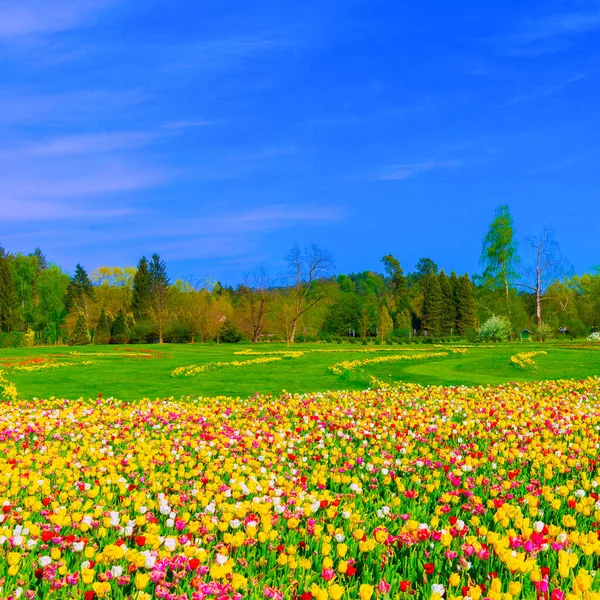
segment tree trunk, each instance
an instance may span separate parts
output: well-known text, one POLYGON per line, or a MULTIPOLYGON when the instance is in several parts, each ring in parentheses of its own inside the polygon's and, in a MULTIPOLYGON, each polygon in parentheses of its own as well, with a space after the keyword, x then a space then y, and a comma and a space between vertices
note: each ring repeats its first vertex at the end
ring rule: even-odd
POLYGON ((296 331, 298 318, 296 317, 292 319, 292 324, 291 331, 288 342, 291 344, 295 343, 294 342, 296 331))

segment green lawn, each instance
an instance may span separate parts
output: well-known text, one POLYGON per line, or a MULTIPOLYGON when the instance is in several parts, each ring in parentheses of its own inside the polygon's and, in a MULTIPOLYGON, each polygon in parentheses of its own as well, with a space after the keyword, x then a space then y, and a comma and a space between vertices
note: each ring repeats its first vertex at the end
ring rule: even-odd
POLYGON ((232 367, 201 373, 193 377, 171 378, 170 373, 176 367, 217 361, 248 360, 258 357, 235 355, 240 351, 273 352, 287 349, 283 344, 238 345, 200 345, 130 346, 136 352, 149 349, 161 353, 161 357, 150 359, 117 356, 113 346, 41 348, 0 350, 0 369, 4 369, 6 378, 16 384, 20 396, 27 398, 57 396, 68 398, 104 396, 112 396, 127 400, 187 395, 202 396, 248 396, 257 392, 266 393, 323 391, 330 389, 361 389, 369 386, 371 375, 388 382, 403 381, 425 384, 456 385, 479 385, 539 379, 580 378, 600 374, 600 349, 570 349, 554 344, 526 344, 514 343, 488 347, 470 346, 467 353, 419 361, 374 364, 341 375, 334 375, 327 369, 330 365, 345 360, 373 358, 385 354, 408 354, 441 350, 427 345, 407 346, 368 346, 381 352, 374 354, 364 354, 365 346, 328 344, 298 344, 290 349, 306 352, 302 357, 277 362, 240 367, 232 367), (81 362, 92 359, 94 364, 31 372, 18 372, 5 365, 18 360, 44 358, 57 362, 81 362), (509 357, 519 352, 545 350, 548 354, 535 357, 537 369, 522 371, 509 364, 509 357), (68 355, 74 350, 84 353, 102 353, 101 357, 68 355), (326 350, 335 352, 314 352, 314 350, 326 350))

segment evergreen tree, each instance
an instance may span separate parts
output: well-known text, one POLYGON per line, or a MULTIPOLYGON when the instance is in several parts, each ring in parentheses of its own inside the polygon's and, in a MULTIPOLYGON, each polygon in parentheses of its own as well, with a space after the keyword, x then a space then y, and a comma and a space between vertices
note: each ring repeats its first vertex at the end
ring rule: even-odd
POLYGON ((65 301, 65 306, 67 311, 76 310, 87 315, 87 306, 89 302, 96 299, 95 289, 85 269, 78 263, 76 266, 75 274, 71 277, 67 290, 65 301))
POLYGON ((123 310, 119 310, 112 325, 111 336, 111 344, 124 344, 129 342, 129 332, 126 325, 126 319, 123 310))
POLYGON ((136 272, 133 281, 131 308, 135 321, 141 321, 148 318, 149 314, 152 291, 152 278, 149 269, 149 265, 146 257, 142 257, 138 263, 136 272))
POLYGON ((381 338, 382 343, 393 330, 393 321, 386 306, 382 305, 380 312, 380 316, 379 331, 381 338))
POLYGON ((10 332, 15 328, 17 317, 16 313, 18 305, 15 287, 9 264, 8 256, 3 251, 0 255, 0 332, 10 332))
POLYGON ((159 338, 159 344, 163 343, 164 324, 166 320, 170 289, 169 288, 170 281, 167 274, 165 263, 158 254, 153 254, 149 267, 149 273, 151 280, 151 297, 150 301, 152 317, 157 326, 159 338))
POLYGON ((399 261, 390 254, 383 257, 381 261, 384 264, 386 273, 390 279, 391 285, 392 308, 397 311, 408 306, 407 287, 407 281, 399 261))
POLYGON ((443 310, 444 300, 438 276, 434 273, 430 273, 424 276, 423 285, 424 292, 423 305, 423 328, 434 335, 439 335, 442 329, 443 317, 443 310))
POLYGON ((475 300, 473 294, 473 286, 467 273, 459 278, 456 291, 457 321, 457 325, 459 332, 463 335, 470 329, 477 329, 478 325, 477 313, 475 300))
POLYGON ((439 277, 440 284, 443 300, 443 305, 441 329, 444 334, 447 334, 456 328, 456 313, 453 290, 451 282, 443 270, 442 270, 439 277))
POLYGON ((38 266, 38 270, 43 271, 41 270, 46 270, 48 267, 48 263, 47 259, 45 255, 39 247, 35 247, 37 248, 34 251, 33 256, 36 258, 38 266))
POLYGON ((428 275, 432 274, 437 275, 439 271, 439 267, 432 259, 428 258, 420 258, 417 263, 416 268, 416 275, 418 279, 424 278, 428 275))
POLYGON ((111 337, 111 329, 109 320, 103 307, 100 314, 98 323, 96 327, 94 338, 94 343, 99 345, 106 344, 110 343, 111 337))
POLYGON ((75 326, 71 334, 69 341, 69 345, 76 346, 87 345, 91 343, 91 338, 86 318, 84 313, 80 312, 77 319, 75 326))
POLYGON ((396 324, 396 329, 401 331, 406 335, 410 336, 412 332, 412 320, 410 311, 406 307, 404 310, 396 315, 395 326, 396 324))

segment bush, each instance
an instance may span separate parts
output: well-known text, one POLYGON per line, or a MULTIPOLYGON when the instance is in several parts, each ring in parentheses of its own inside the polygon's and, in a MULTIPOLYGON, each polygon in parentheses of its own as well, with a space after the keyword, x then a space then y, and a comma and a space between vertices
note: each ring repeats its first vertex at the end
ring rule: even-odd
POLYGON ((220 341, 227 343, 239 343, 243 338, 242 334, 236 327, 233 323, 227 321, 224 325, 221 331, 220 336, 220 341))
POLYGON ((541 325, 535 328, 535 334, 537 341, 545 342, 545 341, 554 337, 555 333, 554 329, 549 325, 545 323, 541 323, 541 325))
POLYGON ((481 325, 478 333, 481 340, 485 342, 500 342, 508 340, 512 332, 512 327, 508 318, 504 316, 493 315, 481 325))
POLYGON ((191 337, 189 328, 184 324, 178 321, 171 321, 166 324, 164 334, 164 341, 171 343, 185 343, 189 341, 191 337))
POLYGON ((0 348, 18 348, 27 346, 26 335, 22 332, 9 332, 7 333, 0 333, 0 348))
POLYGON ((97 326, 94 335, 94 343, 98 345, 104 344, 108 344, 111 338, 110 327, 109 321, 104 309, 102 308, 97 326))
POLYGON ((110 340, 112 344, 127 344, 130 340, 130 336, 126 324, 125 316, 122 310, 120 310, 117 315, 113 323, 111 333, 111 340, 110 340))
POLYGON ((480 340, 477 330, 473 328, 468 328, 465 333, 464 336, 465 337, 467 342, 471 343, 475 343, 480 340))
POLYGON ((69 339, 69 345, 74 346, 87 345, 91 343, 91 338, 86 318, 84 314, 80 313, 78 317, 74 328, 69 339))
POLYGON ((140 321, 135 324, 129 333, 130 337, 130 343, 152 343, 157 336, 156 330, 153 324, 147 321, 140 321))

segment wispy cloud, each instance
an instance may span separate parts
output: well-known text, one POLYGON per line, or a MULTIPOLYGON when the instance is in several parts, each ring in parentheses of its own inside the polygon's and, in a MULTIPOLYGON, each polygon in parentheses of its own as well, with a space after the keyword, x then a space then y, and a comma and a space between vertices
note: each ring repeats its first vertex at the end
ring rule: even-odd
POLYGON ((136 90, 120 89, 109 90, 97 89, 85 89, 51 93, 33 93, 5 87, 0 89, 0 123, 13 126, 22 126, 67 124, 72 127, 81 123, 87 124, 92 118, 95 123, 115 120, 115 115, 128 116, 129 110, 149 99, 148 94, 136 90))
POLYGON ((46 0, 3 0, 1 8, 0 27, 0 40, 7 41, 15 41, 23 37, 67 31, 91 21, 99 12, 113 4, 115 0, 54 0, 50 3, 46 0))
POLYGON ((594 73, 590 72, 573 76, 563 81, 547 87, 542 88, 535 92, 514 98, 509 104, 513 105, 535 100, 539 98, 555 94, 560 92, 574 84, 584 80, 594 73))
POLYGON ((133 209, 126 207, 114 207, 98 208, 76 205, 65 202, 26 200, 21 199, 17 200, 0 197, 0 201, 2 205, 2 220, 9 222, 26 222, 61 221, 104 219, 123 216, 131 213, 133 209))
POLYGON ((498 41, 504 54, 518 57, 537 56, 557 52, 568 48, 572 40, 577 37, 595 31, 600 28, 600 9, 584 12, 565 12, 547 15, 525 21, 511 33, 498 41))
POLYGON ((375 177, 376 180, 381 181, 403 180, 422 173, 453 167, 457 167, 460 163, 454 160, 446 160, 442 161, 436 160, 430 160, 417 163, 393 165, 375 177))
POLYGON ((80 156, 125 150, 147 146, 162 139, 180 134, 185 130, 207 125, 211 122, 191 121, 183 121, 175 123, 169 123, 164 126, 147 131, 120 131, 77 134, 55 137, 16 147, 6 148, 0 148, 0 156, 8 157, 23 156, 55 157, 62 156, 80 156))

